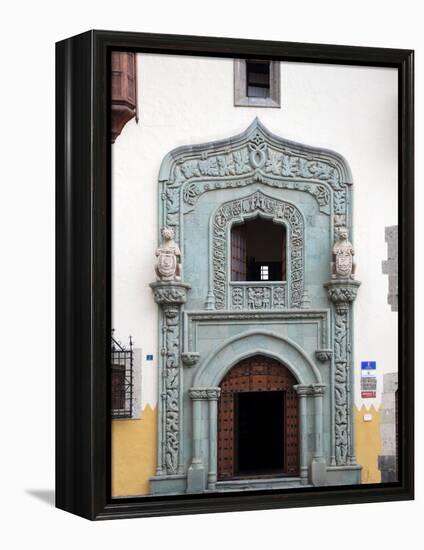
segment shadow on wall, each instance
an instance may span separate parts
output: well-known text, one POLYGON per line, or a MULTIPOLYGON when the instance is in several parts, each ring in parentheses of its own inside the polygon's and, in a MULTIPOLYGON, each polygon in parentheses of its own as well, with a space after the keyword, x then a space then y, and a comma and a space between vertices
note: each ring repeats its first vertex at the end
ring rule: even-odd
POLYGON ((55 506, 55 491, 52 489, 26 489, 25 492, 29 495, 53 507, 55 506))

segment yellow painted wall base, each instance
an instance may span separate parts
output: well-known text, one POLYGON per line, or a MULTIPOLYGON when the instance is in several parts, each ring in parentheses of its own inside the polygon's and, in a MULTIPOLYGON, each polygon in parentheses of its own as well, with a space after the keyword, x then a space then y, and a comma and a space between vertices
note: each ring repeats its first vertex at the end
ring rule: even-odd
MULTIPOLYGON (((149 478, 155 474, 157 455, 157 408, 152 409, 148 404, 142 414, 142 418, 135 420, 113 420, 112 425, 112 496, 132 496, 149 494, 149 478)), ((381 441, 380 430, 381 410, 373 407, 367 409, 364 404, 360 409, 355 407, 356 450, 357 461, 362 467, 362 483, 381 483, 381 474, 378 468, 378 457, 381 453, 381 441), (364 421, 364 415, 372 414, 372 421, 364 421)))
POLYGON ((140 419, 120 420, 112 420, 112 496, 129 496, 149 494, 149 478, 155 474, 157 451, 157 408, 152 409, 148 404, 142 414, 140 419))
POLYGON ((381 482, 381 474, 378 468, 378 457, 381 453, 381 440, 380 431, 381 409, 375 409, 373 405, 368 410, 363 404, 359 411, 355 405, 355 424, 356 446, 356 454, 357 462, 362 466, 361 483, 377 483, 381 482), (364 421, 364 417, 367 413, 373 416, 371 421, 364 421))

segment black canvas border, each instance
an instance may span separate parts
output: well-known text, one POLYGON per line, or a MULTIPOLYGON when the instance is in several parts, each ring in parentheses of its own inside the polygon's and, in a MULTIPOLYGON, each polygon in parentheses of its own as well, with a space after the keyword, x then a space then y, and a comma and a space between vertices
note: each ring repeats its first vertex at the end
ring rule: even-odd
POLYGON ((414 52, 407 50, 222 38, 99 31, 89 31, 56 44, 56 507, 89 519, 103 519, 218 512, 406 500, 414 498, 414 189, 414 52), (234 493, 112 499, 110 481, 111 464, 109 398, 110 274, 111 233, 110 174, 111 156, 109 108, 110 56, 113 50, 186 55, 275 59, 284 61, 389 67, 398 69, 399 125, 399 417, 400 432, 399 483, 234 493))

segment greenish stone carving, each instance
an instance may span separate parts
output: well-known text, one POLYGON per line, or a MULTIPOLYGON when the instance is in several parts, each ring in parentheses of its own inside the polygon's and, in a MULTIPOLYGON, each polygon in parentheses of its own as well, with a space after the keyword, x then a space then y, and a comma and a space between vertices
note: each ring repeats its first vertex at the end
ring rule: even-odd
POLYGON ((286 295, 287 291, 285 283, 277 282, 278 283, 267 282, 265 287, 263 283, 230 283, 231 295, 230 309, 241 310, 283 309, 287 307, 287 302, 286 295))
POLYGON ((325 286, 327 290, 329 298, 334 304, 337 311, 341 313, 349 308, 349 304, 353 302, 356 298, 359 287, 361 283, 357 281, 332 280, 332 281, 326 284, 325 286))
POLYGON ((162 307, 161 353, 162 357, 160 382, 162 389, 160 406, 163 422, 161 432, 162 440, 160 444, 157 473, 160 474, 164 471, 171 475, 178 472, 180 438, 180 365, 179 361, 180 353, 180 307, 186 300, 186 293, 191 287, 185 283, 173 281, 160 281, 150 285, 153 289, 155 301, 162 307))
POLYGON ((212 289, 214 297, 214 304, 216 309, 224 309, 228 306, 240 309, 247 306, 248 309, 269 309, 275 305, 279 308, 288 303, 294 308, 301 307, 304 283, 304 222, 302 214, 296 206, 286 201, 274 199, 258 191, 247 197, 227 202, 220 206, 213 216, 212 233, 212 289), (288 245, 289 271, 288 296, 286 301, 285 286, 279 285, 279 290, 271 296, 272 289, 267 285, 258 286, 250 284, 246 289, 238 285, 230 300, 227 298, 229 281, 227 252, 231 225, 236 222, 242 222, 246 219, 260 214, 271 219, 276 223, 287 225, 289 238, 288 245))
POLYGON ((178 242, 181 220, 181 213, 187 208, 193 208, 199 197, 205 193, 219 189, 240 188, 259 182, 273 188, 297 189, 314 196, 322 212, 327 214, 344 215, 348 213, 348 194, 352 178, 347 164, 342 156, 332 151, 310 147, 284 139, 273 134, 256 118, 243 134, 225 140, 192 146, 184 146, 171 151, 163 160, 160 171, 159 180, 162 185, 161 195, 162 205, 161 226, 173 227, 178 242))
MULTIPOLYGON (((286 147, 285 152, 281 152, 276 144, 268 143, 264 130, 257 121, 258 130, 242 144, 240 149, 230 153, 207 157, 207 151, 198 158, 179 162, 174 167, 170 182, 180 185, 192 182, 184 188, 183 198, 186 203, 193 206, 200 195, 214 187, 209 185, 197 184, 194 180, 206 177, 211 178, 220 178, 238 176, 245 174, 251 174, 260 169, 263 175, 278 176, 283 178, 307 180, 312 183, 308 186, 302 186, 302 189, 316 197, 320 207, 328 206, 330 198, 330 192, 324 181, 337 191, 336 206, 337 212, 343 212, 345 208, 345 189, 340 180, 340 167, 332 160, 326 159, 322 161, 311 160, 301 154, 290 154, 286 147)), ((267 183, 272 186, 274 182, 269 178, 263 178, 262 182, 267 183)), ((242 185, 241 180, 229 180, 237 186, 242 185)))
POLYGON ((330 349, 319 349, 321 350, 316 350, 315 354, 318 360, 322 363, 324 363, 330 361, 334 352, 330 349))
POLYGON ((192 367, 196 365, 199 361, 200 355, 198 352, 183 352, 181 355, 182 361, 185 367, 192 367))
POLYGON ((350 324, 350 308, 357 295, 360 282, 351 280, 333 280, 325 285, 329 298, 335 306, 334 317, 334 350, 335 372, 334 378, 335 414, 335 461, 338 466, 352 463, 354 454, 352 436, 352 404, 349 397, 353 381, 350 372, 350 349, 351 345, 350 324))
MULTIPOLYGON (((347 163, 337 153, 292 142, 273 135, 256 118, 244 133, 225 140, 174 149, 164 158, 160 171, 158 241, 163 228, 173 228, 176 252, 181 252, 181 271, 170 275, 174 280, 152 283, 153 297, 160 307, 160 342, 158 436, 158 460, 156 476, 151 479, 152 494, 159 494, 224 490, 229 486, 217 479, 217 420, 219 401, 219 385, 223 377, 237 362, 254 355, 266 355, 286 365, 296 379, 299 399, 301 463, 296 485, 317 485, 353 483, 359 480, 360 468, 356 463, 353 443, 352 308, 360 283, 351 279, 351 272, 332 278, 331 259, 341 228, 352 234, 352 181, 347 163), (230 239, 232 225, 258 216, 286 226, 287 279, 283 281, 231 281, 231 254, 230 239), (190 283, 193 288, 177 280, 175 276, 190 283)), ((257 480, 243 480, 243 488, 255 488, 257 480)))

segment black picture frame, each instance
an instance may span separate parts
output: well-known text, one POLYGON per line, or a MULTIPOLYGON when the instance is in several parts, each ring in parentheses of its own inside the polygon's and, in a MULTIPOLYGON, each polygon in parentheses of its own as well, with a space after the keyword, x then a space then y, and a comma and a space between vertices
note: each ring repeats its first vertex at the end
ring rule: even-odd
POLYGON ((222 38, 100 31, 93 30, 56 43, 56 431, 56 507, 92 520, 168 515, 406 500, 414 498, 414 305, 413 232, 414 128, 413 51, 409 50, 311 44, 222 38), (110 175, 111 154, 109 109, 110 59, 113 50, 185 55, 264 59, 316 63, 392 67, 398 69, 399 127, 399 418, 400 445, 399 482, 361 485, 235 493, 112 499, 110 479, 110 422, 108 390, 110 318, 110 175))

